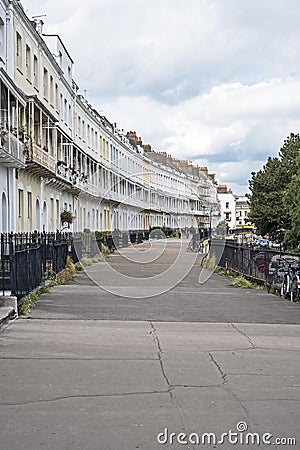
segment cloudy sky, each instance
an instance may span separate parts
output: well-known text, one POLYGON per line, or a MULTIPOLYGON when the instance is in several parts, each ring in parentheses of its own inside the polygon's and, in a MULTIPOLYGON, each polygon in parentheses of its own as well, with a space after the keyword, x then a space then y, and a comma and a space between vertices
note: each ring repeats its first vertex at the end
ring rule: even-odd
POLYGON ((208 166, 210 172, 215 173, 219 184, 226 183, 237 194, 246 193, 251 172, 259 170, 270 155, 275 157, 288 134, 300 132, 300 4, 298 0, 184 0, 56 0, 21 0, 28 17, 46 14, 44 32, 59 34, 74 60, 74 77, 83 95, 86 89, 88 101, 110 120, 126 130, 134 130, 157 151, 166 151, 175 156, 208 166))

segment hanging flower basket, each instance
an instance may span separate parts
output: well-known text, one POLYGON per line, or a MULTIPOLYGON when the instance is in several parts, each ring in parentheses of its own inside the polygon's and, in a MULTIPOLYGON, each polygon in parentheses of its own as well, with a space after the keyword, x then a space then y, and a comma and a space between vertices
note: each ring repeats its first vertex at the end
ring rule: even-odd
POLYGON ((62 223, 67 223, 71 224, 73 223, 73 219, 74 219, 73 215, 71 211, 63 210, 65 211, 61 212, 61 219, 62 223))

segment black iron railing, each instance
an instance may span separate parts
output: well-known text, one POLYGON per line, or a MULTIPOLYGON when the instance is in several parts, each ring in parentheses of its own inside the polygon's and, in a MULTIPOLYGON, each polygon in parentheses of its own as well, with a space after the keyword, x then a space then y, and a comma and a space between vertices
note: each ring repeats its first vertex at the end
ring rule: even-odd
POLYGON ((232 269, 243 275, 250 277, 270 286, 275 283, 273 275, 277 259, 288 257, 293 257, 295 261, 300 260, 299 255, 291 255, 280 250, 263 248, 250 246, 245 247, 245 246, 234 243, 225 243, 223 253, 220 261, 219 266, 226 269, 232 269))
POLYGON ((0 286, 2 295, 10 294, 16 296, 19 303, 21 299, 38 286, 52 273, 56 274, 64 268, 66 264, 67 255, 69 254, 69 249, 72 244, 72 237, 70 234, 54 233, 14 233, 4 234, 2 233, 0 237, 0 276, 1 274, 0 286))
POLYGON ((2 233, 0 236, 0 295, 13 295, 17 297, 19 306, 22 304, 22 300, 26 295, 39 286, 48 278, 50 274, 56 274, 66 267, 67 256, 70 256, 74 263, 78 262, 83 256, 92 258, 103 250, 102 244, 112 251, 120 247, 128 246, 129 242, 136 243, 140 243, 149 239, 149 232, 137 230, 138 231, 91 232, 87 229, 80 233, 40 233, 36 232, 30 233, 2 233))

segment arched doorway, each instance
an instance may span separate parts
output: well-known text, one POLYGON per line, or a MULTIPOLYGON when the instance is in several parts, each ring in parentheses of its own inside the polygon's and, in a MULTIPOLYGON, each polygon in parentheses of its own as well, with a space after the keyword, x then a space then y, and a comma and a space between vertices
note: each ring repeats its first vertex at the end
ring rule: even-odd
POLYGON ((2 196, 2 221, 1 232, 3 233, 7 233, 8 231, 8 211, 6 194, 3 191, 2 196))
POLYGON ((48 229, 48 214, 47 205, 46 201, 44 201, 43 206, 42 224, 42 229, 43 231, 47 231, 48 229))
POLYGON ((40 231, 40 225, 41 227, 40 223, 41 215, 40 206, 40 202, 38 198, 36 201, 36 230, 39 231, 40 231))

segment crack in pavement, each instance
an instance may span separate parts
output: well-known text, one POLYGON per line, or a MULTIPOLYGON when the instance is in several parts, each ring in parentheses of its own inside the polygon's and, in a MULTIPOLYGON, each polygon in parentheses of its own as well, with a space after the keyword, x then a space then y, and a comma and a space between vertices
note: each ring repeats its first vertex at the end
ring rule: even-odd
POLYGON ((155 345, 158 349, 157 355, 158 353, 158 359, 160 363, 161 370, 163 377, 165 380, 168 386, 169 390, 171 390, 172 386, 167 376, 163 365, 162 356, 163 351, 162 350, 159 338, 157 334, 157 330, 156 329, 154 326, 152 321, 149 322, 152 329, 152 331, 150 332, 153 336, 153 338, 155 345))
MULTIPOLYGON (((157 331, 152 321, 149 322, 151 329, 151 335, 152 333, 154 343, 157 348, 157 352, 160 364, 162 374, 167 384, 168 388, 168 392, 173 403, 175 407, 178 411, 182 424, 182 429, 185 433, 189 429, 191 429, 189 422, 184 410, 183 406, 180 404, 173 391, 176 386, 171 384, 166 373, 164 368, 162 356, 163 352, 157 331)), ((192 443, 192 448, 195 449, 195 447, 192 443)))
POLYGON ((87 357, 82 358, 78 357, 23 357, 1 357, 0 355, 0 361, 3 360, 33 360, 50 361, 52 360, 57 361, 55 360, 62 361, 158 361, 158 358, 103 358, 97 358, 91 357, 87 358, 87 357))
POLYGON ((137 395, 141 395, 164 394, 169 394, 169 390, 158 390, 156 391, 137 391, 120 393, 102 394, 85 394, 79 395, 81 394, 49 398, 50 399, 43 399, 31 400, 22 402, 14 403, 0 403, 0 406, 19 406, 33 404, 41 403, 52 402, 63 400, 76 399, 92 398, 115 397, 119 397, 137 395))
POLYGON ((245 337, 253 349, 257 348, 255 346, 248 335, 242 331, 233 323, 231 323, 231 326, 242 335, 245 337))
POLYGON ((171 386, 173 387, 177 387, 192 388, 210 388, 214 387, 219 388, 220 386, 219 384, 205 385, 197 385, 181 384, 175 384, 171 386))
POLYGON ((207 352, 208 355, 210 360, 217 369, 219 373, 221 376, 222 383, 224 386, 227 382, 226 378, 227 374, 223 371, 220 365, 216 360, 212 354, 211 352, 207 352))
POLYGON ((214 356, 213 356, 211 352, 208 352, 209 357, 211 361, 218 371, 221 377, 222 382, 222 386, 221 386, 228 394, 232 396, 232 397, 238 404, 244 412, 244 413, 247 418, 247 422, 253 423, 252 422, 252 421, 249 413, 247 409, 242 402, 242 401, 235 392, 231 389, 227 385, 229 373, 224 372, 220 364, 216 360, 214 356))
POLYGON ((247 402, 252 402, 257 401, 261 402, 261 401, 265 402, 266 401, 270 402, 274 401, 274 402, 278 401, 287 402, 300 402, 300 399, 282 398, 256 398, 258 399, 253 398, 251 399, 245 399, 242 401, 247 402))

